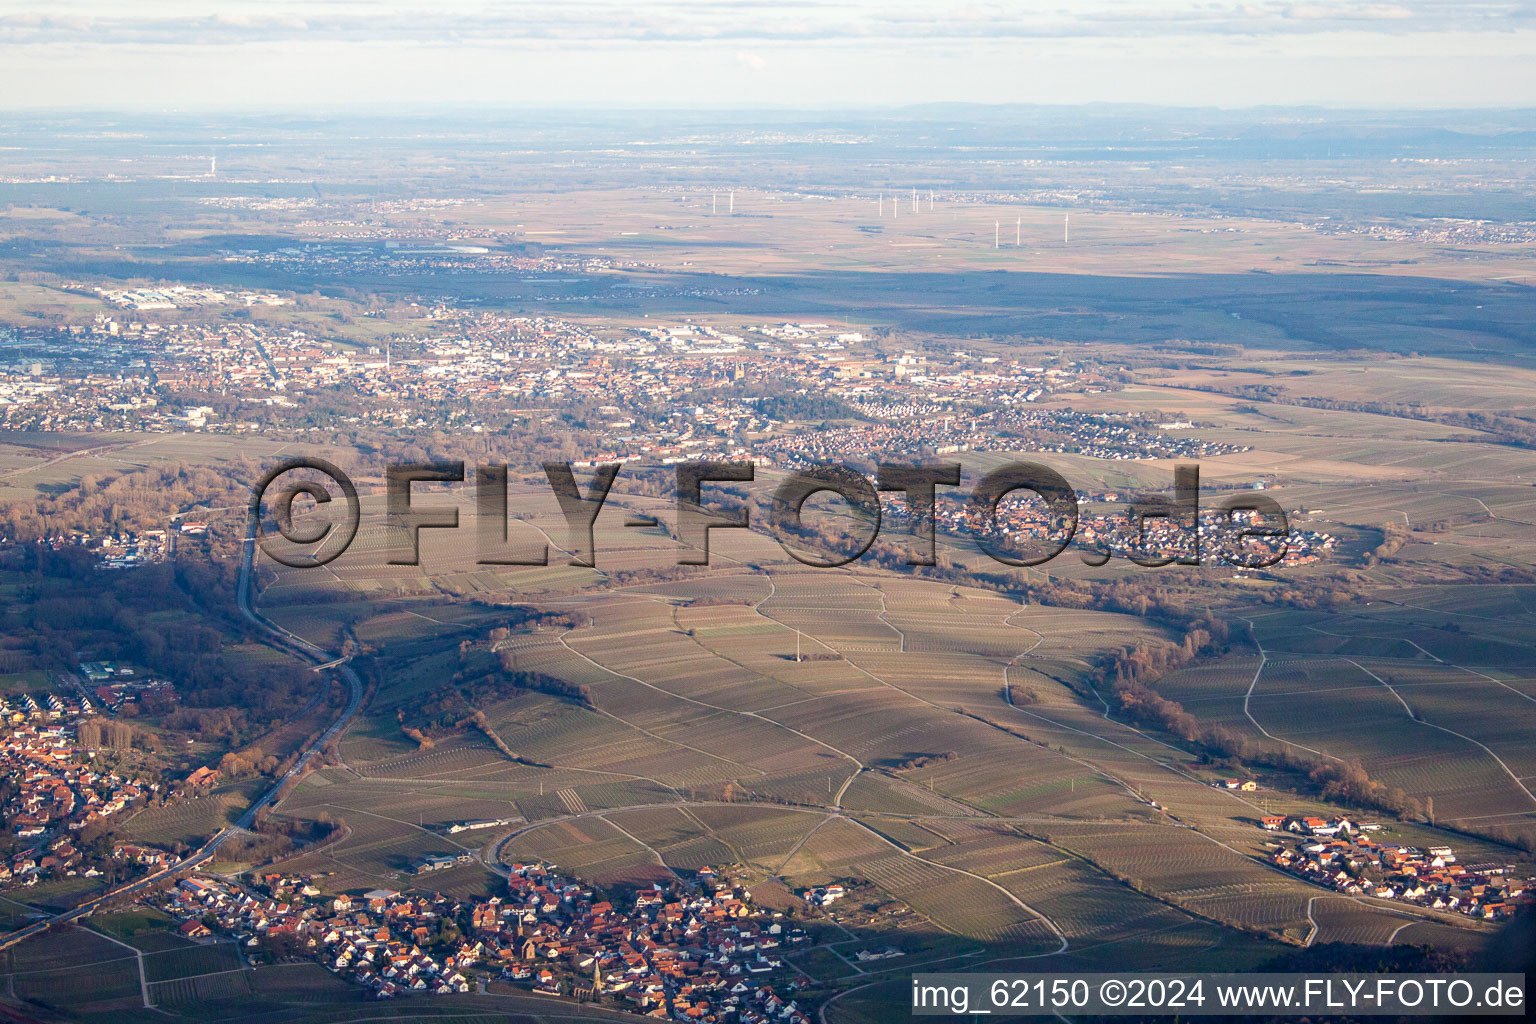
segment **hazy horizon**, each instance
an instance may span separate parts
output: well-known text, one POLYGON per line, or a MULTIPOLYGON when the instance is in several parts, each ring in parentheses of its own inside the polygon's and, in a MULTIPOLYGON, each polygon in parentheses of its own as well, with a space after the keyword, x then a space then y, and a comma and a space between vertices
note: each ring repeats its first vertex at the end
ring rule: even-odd
POLYGON ((908 3, 766 4, 750 0, 675 0, 640 6, 611 3, 490 5, 459 0, 427 13, 401 3, 238 1, 211 15, 181 0, 114 5, 87 0, 40 3, 0 2, 0 36, 9 57, 0 72, 4 110, 101 108, 103 95, 124 109, 336 108, 396 104, 611 104, 617 95, 638 106, 697 105, 702 95, 721 105, 855 108, 927 102, 1139 102, 1178 106, 1323 106, 1373 106, 1392 96, 1394 108, 1505 108, 1536 103, 1536 8, 1525 2, 1201 3, 1173 0, 1145 4, 1100 0, 1065 8, 1033 4, 908 3))

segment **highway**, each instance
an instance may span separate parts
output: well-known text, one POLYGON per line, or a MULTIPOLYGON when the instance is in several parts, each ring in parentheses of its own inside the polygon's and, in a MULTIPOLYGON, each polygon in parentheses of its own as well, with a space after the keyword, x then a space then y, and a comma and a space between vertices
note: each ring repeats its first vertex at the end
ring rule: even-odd
POLYGON ((42 920, 0 937, 0 951, 55 925, 70 922, 89 915, 104 904, 141 891, 156 883, 207 861, 232 836, 249 829, 259 812, 273 803, 286 783, 302 775, 327 744, 344 730, 361 706, 364 688, 360 678, 350 664, 266 619, 253 607, 256 521, 253 516, 247 524, 237 585, 239 610, 253 624, 268 635, 268 642, 321 667, 336 668, 349 687, 349 700, 336 719, 300 755, 285 773, 231 825, 218 832, 204 845, 168 867, 143 878, 116 888, 72 909, 42 920))

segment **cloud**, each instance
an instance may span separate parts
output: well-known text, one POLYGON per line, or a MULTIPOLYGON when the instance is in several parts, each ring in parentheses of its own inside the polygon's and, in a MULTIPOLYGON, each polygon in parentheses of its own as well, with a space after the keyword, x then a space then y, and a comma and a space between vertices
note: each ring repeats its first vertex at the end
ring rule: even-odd
POLYGON ((1322 34, 1344 30, 1410 33, 1529 27, 1534 9, 1529 0, 1335 0, 1328 2, 1193 0, 1080 0, 1054 8, 998 2, 877 3, 872 0, 772 3, 755 0, 667 0, 647 6, 613 0, 577 0, 490 6, 459 0, 426 9, 395 4, 318 0, 308 3, 234 1, 214 16, 188 16, 163 3, 137 4, 126 14, 123 6, 56 0, 47 7, 8 3, 11 13, 0 14, 0 45, 221 46, 301 42, 344 44, 579 43, 738 43, 743 66, 755 69, 749 44, 824 45, 897 42, 911 46, 951 41, 1089 38, 1143 38, 1150 35, 1229 35, 1322 34))
POLYGON ((733 56, 734 60, 741 66, 753 72, 761 72, 767 69, 767 61, 759 54, 746 51, 737 51, 733 56))
POLYGON ((1361 21, 1404 20, 1414 19, 1416 15, 1414 11, 1397 4, 1370 4, 1362 6, 1351 6, 1335 4, 1301 4, 1284 8, 1283 15, 1291 19, 1338 22, 1361 21))

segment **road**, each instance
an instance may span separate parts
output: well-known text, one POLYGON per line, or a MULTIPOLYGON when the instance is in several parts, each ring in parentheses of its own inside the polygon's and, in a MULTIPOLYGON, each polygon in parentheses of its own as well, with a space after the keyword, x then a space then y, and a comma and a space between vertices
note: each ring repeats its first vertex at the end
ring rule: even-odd
POLYGON ((350 664, 266 619, 253 607, 256 521, 253 517, 247 526, 237 586, 239 611, 253 624, 268 635, 268 642, 306 660, 336 668, 349 687, 349 701, 332 723, 305 749, 284 774, 231 825, 221 830, 200 848, 165 869, 112 890, 79 906, 0 937, 0 951, 55 925, 68 923, 87 916, 106 903, 137 893, 157 883, 209 860, 228 839, 251 826, 260 811, 273 804, 285 784, 304 773, 329 742, 340 735, 361 707, 364 689, 361 679, 350 664))

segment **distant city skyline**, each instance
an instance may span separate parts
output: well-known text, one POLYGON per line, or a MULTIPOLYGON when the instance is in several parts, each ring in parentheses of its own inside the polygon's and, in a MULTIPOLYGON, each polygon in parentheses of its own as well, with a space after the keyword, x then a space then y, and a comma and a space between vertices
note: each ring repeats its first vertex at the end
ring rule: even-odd
POLYGON ((186 0, 108 3, 98 0, 0 1, 0 106, 10 110, 53 107, 115 109, 347 109, 396 105, 531 106, 561 103, 847 107, 935 102, 1055 103, 1140 102, 1183 106, 1305 105, 1411 107, 1536 106, 1536 3, 1417 0, 1295 3, 1272 0, 1118 0, 1033 4, 844 0, 836 3, 682 0, 643 4, 613 2, 489 4, 454 0, 431 11, 400 2, 233 0, 213 13, 186 0))

